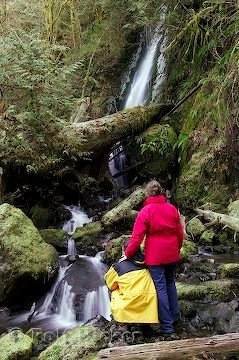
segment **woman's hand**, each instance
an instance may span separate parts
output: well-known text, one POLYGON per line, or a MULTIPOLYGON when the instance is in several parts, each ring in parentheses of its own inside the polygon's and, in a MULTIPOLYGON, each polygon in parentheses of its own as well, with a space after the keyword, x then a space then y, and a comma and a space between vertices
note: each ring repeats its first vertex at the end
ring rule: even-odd
POLYGON ((121 262, 128 259, 129 258, 125 255, 123 255, 119 260, 118 262, 121 262))

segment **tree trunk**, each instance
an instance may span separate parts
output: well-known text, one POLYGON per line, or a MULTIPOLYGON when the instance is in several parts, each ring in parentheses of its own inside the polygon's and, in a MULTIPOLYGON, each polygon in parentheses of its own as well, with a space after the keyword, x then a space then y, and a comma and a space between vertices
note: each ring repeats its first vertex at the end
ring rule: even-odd
POLYGON ((119 204, 104 215, 101 221, 105 227, 110 227, 114 224, 122 220, 122 219, 129 218, 130 220, 135 219, 137 215, 137 211, 133 211, 146 197, 145 189, 140 187, 141 188, 136 189, 129 197, 125 199, 119 204))
POLYGON ((239 232, 239 218, 223 214, 214 212, 209 210, 206 210, 196 209, 196 211, 199 215, 204 217, 204 218, 213 222, 214 223, 222 224, 223 225, 228 227, 237 232, 239 232))
POLYGON ((172 105, 153 105, 149 106, 140 106, 129 109, 98 119, 92 120, 82 123, 75 123, 64 127, 57 137, 55 143, 58 148, 62 148, 67 154, 84 156, 86 153, 98 151, 105 148, 109 148, 116 142, 130 135, 139 133, 151 125, 152 123, 157 122, 172 109, 172 105))
POLYGON ((239 333, 229 333, 231 334, 219 335, 209 337, 189 339, 180 340, 165 342, 159 342, 155 343, 121 347, 118 347, 101 350, 98 354, 97 359, 124 360, 168 360, 177 360, 214 359, 213 355, 216 355, 216 360, 225 359, 225 356, 239 355, 239 333))

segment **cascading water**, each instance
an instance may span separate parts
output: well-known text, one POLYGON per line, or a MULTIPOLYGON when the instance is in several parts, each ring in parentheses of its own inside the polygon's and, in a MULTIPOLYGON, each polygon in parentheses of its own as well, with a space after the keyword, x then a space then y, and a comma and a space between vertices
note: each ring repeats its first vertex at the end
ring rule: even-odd
MULTIPOLYGON (((78 206, 67 206, 66 208, 71 211, 72 218, 63 225, 63 229, 69 234, 67 255, 60 255, 60 268, 56 279, 50 290, 47 294, 41 306, 36 310, 31 318, 31 327, 38 327, 44 330, 62 330, 75 327, 82 324, 97 315, 101 315, 110 321, 110 303, 108 290, 104 282, 103 278, 108 268, 100 261, 100 254, 95 257, 90 257, 83 255, 77 255, 75 243, 71 236, 77 227, 82 227, 83 225, 92 221, 82 209, 78 206), (73 286, 69 281, 79 283, 80 288, 83 289, 82 309, 80 318, 76 316, 74 301, 76 296, 73 286), (68 256, 75 256, 81 267, 82 264, 83 272, 77 270, 71 274, 75 264, 69 264, 67 260, 68 256)), ((24 326, 32 312, 26 313, 12 317, 8 320, 7 327, 24 326)))
MULTIPOLYGON (((157 28, 154 35, 150 40, 146 46, 137 66, 137 69, 128 88, 128 92, 126 94, 125 101, 123 107, 125 109, 140 105, 144 105, 149 102, 149 98, 150 88, 152 87, 153 69, 155 63, 155 59, 157 54, 158 45, 161 39, 162 39, 162 35, 157 28)), ((109 162, 109 167, 111 174, 113 177, 119 172, 123 171, 126 167, 127 160, 120 142, 116 144, 115 148, 110 155, 109 162)), ((116 184, 120 187, 128 187, 128 182, 127 175, 115 177, 116 184)), ((160 59, 157 64, 158 71, 164 71, 165 63, 165 59, 163 53, 160 48, 160 59), (161 65, 160 60, 162 63, 161 65)), ((155 96, 156 91, 159 87, 160 80, 162 80, 162 73, 160 78, 158 73, 158 80, 156 79, 155 89, 153 95, 155 96)), ((161 42, 161 46, 165 46, 165 42, 161 42)))

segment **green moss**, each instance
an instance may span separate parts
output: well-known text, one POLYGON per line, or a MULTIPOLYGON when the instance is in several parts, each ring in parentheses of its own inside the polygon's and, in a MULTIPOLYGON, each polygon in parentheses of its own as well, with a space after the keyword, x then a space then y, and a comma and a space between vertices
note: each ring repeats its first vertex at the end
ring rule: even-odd
POLYGON ((186 240, 185 240, 183 244, 183 246, 180 252, 181 259, 183 260, 187 260, 189 255, 196 254, 198 253, 197 245, 193 242, 186 240))
POLYGON ((201 235, 205 230, 206 229, 205 227, 198 217, 194 217, 188 222, 187 227, 187 231, 190 235, 195 236, 201 235))
POLYGON ((11 291, 11 289, 19 278, 25 277, 34 280, 50 276, 55 271, 58 265, 58 255, 56 251, 52 246, 45 243, 41 237, 38 231, 34 226, 31 220, 27 218, 25 214, 19 209, 17 209, 7 203, 0 206, 0 245, 2 257, 2 260, 0 268, 0 273, 2 281, 0 292, 0 299, 3 300, 11 291))
POLYGON ((40 234, 46 243, 50 244, 55 247, 63 247, 66 243, 67 236, 67 232, 63 230, 55 229, 44 229, 39 231, 40 234))
POLYGON ((218 270, 221 278, 230 278, 239 277, 239 264, 235 263, 230 263, 228 264, 224 264, 219 266, 218 270))
POLYGON ((215 236, 215 232, 212 230, 208 230, 204 231, 200 237, 199 243, 202 245, 212 245, 212 242, 215 236))
POLYGON ((108 244, 106 249, 104 252, 103 258, 106 263, 111 265, 112 264, 119 260, 119 259, 122 255, 122 244, 125 239, 129 238, 129 235, 123 235, 118 238, 114 239, 108 244))
POLYGON ((13 330, 15 331, 12 331, 8 334, 0 338, 0 360, 4 360, 25 359, 30 359, 31 355, 32 355, 33 343, 32 339, 18 330, 13 330))
POLYGON ((178 298, 182 300, 200 300, 204 299, 211 300, 218 300, 225 301, 234 297, 238 295, 239 287, 239 282, 236 280, 216 280, 214 281, 207 281, 201 284, 197 285, 190 285, 181 283, 177 283, 178 298))
POLYGON ((54 212, 52 211, 48 208, 44 208, 40 206, 37 204, 31 209, 30 213, 32 214, 31 219, 33 223, 38 229, 42 229, 46 228, 53 222, 54 218, 54 212))
POLYGON ((59 338, 59 339, 43 352, 39 356, 39 360, 60 360, 65 359, 69 360, 88 359, 94 359, 94 353, 107 345, 109 340, 107 336, 98 328, 91 326, 83 326, 74 329, 68 332, 59 338))
POLYGON ((85 246, 89 245, 94 243, 96 239, 98 239, 102 232, 102 227, 101 222, 93 222, 85 225, 84 227, 78 228, 76 230, 72 237, 80 246, 81 243, 85 246))

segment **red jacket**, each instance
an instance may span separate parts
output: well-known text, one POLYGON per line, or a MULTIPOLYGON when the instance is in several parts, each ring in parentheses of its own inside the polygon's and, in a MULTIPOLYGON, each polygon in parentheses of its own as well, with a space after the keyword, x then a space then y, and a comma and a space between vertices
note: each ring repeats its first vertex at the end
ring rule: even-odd
POLYGON ((148 265, 155 265, 166 264, 179 261, 179 256, 180 248, 182 247, 183 237, 183 231, 178 211, 174 206, 166 202, 165 196, 152 196, 154 197, 149 197, 145 200, 143 209, 139 213, 135 222, 130 242, 127 247, 125 254, 128 258, 132 258, 146 235, 145 244, 145 263, 148 265))

